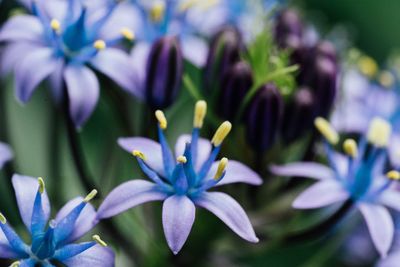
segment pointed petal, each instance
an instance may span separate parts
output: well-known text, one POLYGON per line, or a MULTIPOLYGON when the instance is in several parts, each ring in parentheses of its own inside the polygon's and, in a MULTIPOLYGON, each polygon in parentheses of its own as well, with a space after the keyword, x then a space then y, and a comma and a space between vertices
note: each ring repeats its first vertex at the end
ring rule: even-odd
MULTIPOLYGON (((28 230, 30 231, 31 225, 31 221, 33 208, 33 204, 35 200, 36 195, 39 186, 36 178, 14 174, 12 178, 12 181, 16 196, 17 202, 19 209, 21 217, 28 230)), ((48 197, 45 191, 42 196, 42 202, 45 219, 48 220, 50 215, 50 205, 48 197)))
MULTIPOLYGON (((207 139, 203 138, 199 138, 198 140, 197 159, 195 169, 197 171, 201 168, 202 164, 207 160, 211 152, 212 147, 211 142, 207 139)), ((184 153, 186 143, 191 142, 191 135, 185 134, 180 136, 177 140, 175 147, 175 151, 176 157, 183 155, 184 153)))
POLYGON ((36 261, 32 259, 28 258, 30 259, 27 259, 20 261, 19 267, 35 267, 36 261))
POLYGON ((391 208, 397 211, 400 211, 400 192, 393 190, 387 189, 389 190, 385 190, 379 197, 379 200, 382 204, 391 208))
POLYGON ((202 39, 198 37, 192 36, 188 36, 183 39, 182 44, 182 49, 185 60, 186 59, 196 66, 200 68, 204 66, 206 62, 207 57, 208 49, 207 43, 202 39))
POLYGON ((96 241, 92 241, 90 242, 76 243, 68 244, 64 246, 60 246, 60 248, 56 250, 52 258, 62 261, 72 258, 97 245, 96 241))
POLYGON ((373 242, 376 248, 382 257, 386 257, 392 243, 394 234, 394 226, 393 221, 389 212, 386 208, 380 205, 363 203, 358 206, 366 222, 373 242))
POLYGON ((218 217, 220 219, 232 230, 241 237, 246 240, 250 242, 256 243, 259 241, 255 234, 250 221, 248 217, 242 207, 231 197, 225 193, 217 192, 208 193, 206 192, 201 195, 198 199, 195 199, 195 204, 208 210, 218 217))
POLYGON ((146 202, 161 200, 164 200, 167 196, 166 194, 158 190, 158 186, 153 183, 143 180, 132 180, 124 183, 114 189, 105 199, 98 209, 97 218, 100 219, 108 218, 123 212, 129 209, 146 202))
POLYGON ((180 251, 187 239, 190 233, 195 217, 195 205, 187 196, 183 195, 184 196, 173 195, 165 200, 163 206, 162 218, 164 231, 167 241, 168 245, 174 254, 176 254, 180 251))
POLYGON ((40 43, 43 38, 43 27, 41 23, 38 18, 32 15, 16 15, 18 16, 11 17, 5 24, 1 29, 0 34, 0 41, 25 41, 36 42, 40 43))
POLYGON ((0 258, 18 258, 18 254, 14 252, 9 243, 3 232, 3 231, 0 230, 0 258))
POLYGON ((317 208, 325 206, 341 201, 343 201, 349 198, 349 194, 343 187, 339 182, 332 180, 328 180, 319 182, 311 186, 303 192, 297 197, 293 203, 293 207, 299 209, 310 209, 317 208))
MULTIPOLYGON (((74 226, 74 230, 71 234, 64 242, 69 243, 79 239, 80 238, 92 229, 93 229, 96 224, 96 212, 93 206, 89 202, 83 209, 80 214, 74 226)), ((55 218, 55 221, 58 223, 65 217, 77 206, 82 203, 83 197, 78 197, 71 200, 60 209, 55 218)))
MULTIPOLYGON (((245 165, 240 162, 232 160, 229 160, 226 170, 225 176, 216 185, 216 186, 234 183, 245 183, 253 185, 261 185, 263 181, 261 177, 255 172, 245 165)), ((219 161, 218 162, 214 162, 206 178, 205 177, 205 182, 209 180, 213 179, 218 169, 219 161)))
POLYGON ((163 162, 161 146, 160 144, 150 139, 141 137, 135 137, 131 138, 119 138, 118 143, 121 147, 129 153, 133 153, 133 150, 138 150, 142 152, 146 157, 145 161, 148 166, 161 175, 165 177, 164 165, 163 162))
POLYGON ((138 82, 141 86, 141 90, 144 90, 144 85, 146 77, 146 66, 150 52, 151 48, 150 44, 143 42, 138 42, 133 48, 131 52, 131 56, 132 66, 133 70, 135 71, 138 82))
POLYGON ((57 61, 53 57, 53 51, 48 48, 38 48, 35 49, 19 62, 15 67, 15 84, 16 96, 21 102, 26 103, 30 98, 33 92, 42 81, 47 77, 55 70, 57 65, 57 61))
POLYGON ((307 178, 323 180, 328 179, 334 179, 335 175, 332 169, 324 165, 312 162, 298 162, 294 163, 290 163, 282 166, 272 165, 269 170, 276 175, 293 177, 303 177, 307 178))
POLYGON ((13 158, 13 153, 10 147, 6 144, 0 142, 0 170, 3 167, 5 163, 13 158))
POLYGON ((99 83, 93 71, 88 68, 84 66, 80 65, 72 66, 70 65, 65 68, 64 77, 66 82, 68 94, 70 101, 70 113, 76 127, 81 127, 91 115, 97 104, 99 96, 99 83))
POLYGON ((102 247, 98 245, 93 247, 74 257, 64 261, 63 262, 66 266, 81 267, 93 266, 100 267, 114 267, 115 256, 113 252, 110 248, 106 247, 102 247))
POLYGON ((64 72, 65 64, 63 59, 59 59, 58 61, 57 59, 57 65, 55 69, 50 75, 48 80, 50 85, 50 89, 54 99, 57 103, 61 103, 65 93, 64 90, 64 76, 63 78, 64 72))
POLYGON ((400 260, 400 252, 399 250, 395 250, 397 251, 392 252, 385 258, 380 260, 376 266, 377 267, 395 267, 399 264, 400 260))
POLYGON ((3 48, 1 49, 0 62, 0 74, 2 77, 8 74, 13 71, 16 65, 30 53, 34 50, 38 49, 40 47, 39 46, 31 43, 25 42, 18 42, 14 43, 11 43, 7 45, 3 48))
POLYGON ((140 84, 130 61, 130 56, 118 49, 113 48, 109 48, 99 52, 91 61, 92 66, 107 76, 115 82, 129 93, 139 98, 143 98, 143 93, 141 90, 140 84))

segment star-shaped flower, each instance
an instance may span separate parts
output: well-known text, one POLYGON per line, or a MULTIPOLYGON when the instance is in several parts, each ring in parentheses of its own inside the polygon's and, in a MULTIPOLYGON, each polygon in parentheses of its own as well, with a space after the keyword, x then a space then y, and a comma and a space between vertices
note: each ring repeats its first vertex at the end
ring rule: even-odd
POLYGON ((158 131, 160 143, 141 137, 121 138, 118 141, 121 147, 135 156, 142 170, 152 181, 138 180, 129 181, 115 188, 106 198, 98 210, 98 219, 109 218, 142 203, 153 201, 163 201, 163 209, 162 216, 164 231, 169 246, 175 255, 179 252, 187 239, 195 219, 195 205, 207 209, 218 217, 240 237, 251 242, 259 242, 244 210, 234 199, 225 193, 207 191, 213 187, 225 184, 240 182, 256 185, 262 184, 261 178, 253 171, 238 161, 229 161, 225 158, 216 161, 219 152, 223 141, 231 129, 231 123, 223 122, 210 142, 199 137, 199 132, 206 114, 206 104, 203 100, 196 103, 194 119, 194 127, 192 135, 182 135, 178 140, 175 147, 176 158, 174 157, 164 135, 164 131, 167 127, 167 121, 162 111, 157 111, 156 116, 159 122, 158 131))
POLYGON ((300 177, 306 177, 319 180, 294 200, 293 207, 300 209, 308 209, 324 207, 334 203, 352 200, 361 212, 366 222, 374 244, 381 256, 385 257, 392 244, 394 232, 393 220, 386 206, 400 212, 400 192, 396 190, 394 182, 400 179, 400 173, 394 169, 385 174, 385 166, 388 154, 387 147, 391 131, 391 125, 381 118, 374 118, 371 122, 367 135, 361 138, 359 145, 352 139, 347 139, 343 144, 343 148, 347 155, 335 152, 330 145, 336 145, 339 141, 339 136, 326 120, 318 117, 315 122, 316 126, 325 138, 325 144, 329 167, 315 162, 305 162, 291 163, 284 166, 272 166, 271 171, 277 175, 300 177))
POLYGON ((96 214, 95 210, 88 202, 96 195, 97 191, 93 190, 86 198, 78 197, 68 202, 57 214, 55 218, 48 223, 50 215, 50 203, 45 188, 44 182, 42 178, 37 179, 30 177, 15 174, 12 179, 21 216, 24 223, 29 231, 31 239, 30 245, 21 239, 8 223, 4 215, 0 213, 0 254, 0 258, 5 258, 18 260, 10 266, 16 267, 53 266, 58 262, 72 267, 95 266, 109 267, 114 266, 114 254, 100 238, 97 234, 93 236, 93 241, 75 244, 73 242, 81 237, 95 226, 95 220, 96 214))

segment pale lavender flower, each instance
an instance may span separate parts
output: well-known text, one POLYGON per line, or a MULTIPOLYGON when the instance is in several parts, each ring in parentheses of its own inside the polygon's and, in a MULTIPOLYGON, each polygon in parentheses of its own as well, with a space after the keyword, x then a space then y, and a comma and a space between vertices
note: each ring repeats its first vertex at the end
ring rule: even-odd
POLYGON ((13 153, 9 145, 8 145, 4 143, 0 142, 0 170, 4 165, 4 164, 13 158, 13 153))

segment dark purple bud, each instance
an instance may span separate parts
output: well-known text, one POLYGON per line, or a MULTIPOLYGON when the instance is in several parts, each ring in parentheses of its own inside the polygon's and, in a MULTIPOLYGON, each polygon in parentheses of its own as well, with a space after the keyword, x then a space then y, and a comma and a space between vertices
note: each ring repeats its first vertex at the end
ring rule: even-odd
POLYGON ((204 72, 204 88, 208 93, 212 92, 214 88, 218 88, 222 79, 222 77, 229 68, 234 64, 240 60, 240 53, 242 46, 242 42, 240 34, 238 30, 232 27, 226 27, 218 32, 214 36, 211 41, 210 47, 204 72))
POLYGON ((301 137, 308 129, 312 129, 314 117, 314 98, 313 94, 309 88, 304 87, 299 89, 296 93, 293 99, 290 100, 287 104, 285 108, 282 129, 282 137, 286 143, 290 143, 301 137))
POLYGON ((227 71, 223 77, 221 84, 221 90, 218 103, 220 105, 217 107, 219 115, 223 118, 227 120, 234 120, 238 110, 244 98, 251 88, 253 84, 253 79, 251 67, 247 63, 243 62, 239 62, 234 65, 227 71))
POLYGON ((321 41, 316 45, 314 49, 315 51, 315 56, 318 57, 325 57, 329 59, 336 64, 337 62, 337 54, 336 49, 332 43, 328 41, 321 41))
POLYGON ((180 88, 183 72, 183 59, 180 44, 176 37, 162 37, 155 42, 152 47, 147 62, 147 71, 145 85, 145 93, 147 102, 152 109, 162 109, 166 108, 172 104, 176 98, 180 88))
POLYGON ((303 34, 303 24, 301 19, 299 15, 295 10, 290 9, 286 9, 281 11, 277 17, 275 27, 274 36, 275 34, 275 39, 278 45, 282 48, 292 48, 294 49, 300 47, 301 45, 303 34))
POLYGON ((277 87, 272 83, 268 83, 261 87, 253 98, 247 109, 246 116, 246 135, 248 142, 255 151, 263 152, 271 147, 275 143, 279 129, 281 125, 283 109, 283 99, 277 87))

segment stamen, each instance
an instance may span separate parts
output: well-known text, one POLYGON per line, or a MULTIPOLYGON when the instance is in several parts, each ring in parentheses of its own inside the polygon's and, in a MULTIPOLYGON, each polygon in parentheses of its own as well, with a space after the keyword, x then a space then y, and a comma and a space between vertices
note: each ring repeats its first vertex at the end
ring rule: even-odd
POLYGON ((50 23, 50 27, 56 32, 58 33, 60 31, 61 27, 61 26, 60 22, 56 19, 52 19, 50 23))
POLYGON ((197 101, 195 108, 194 120, 193 124, 195 128, 202 128, 204 120, 207 110, 207 104, 205 101, 201 100, 202 101, 197 101))
POLYGON ((225 170, 228 163, 228 159, 225 157, 221 159, 218 166, 217 171, 214 177, 215 180, 218 180, 223 174, 225 170))
POLYGON ((5 216, 1 213, 0 214, 0 223, 4 224, 3 225, 7 223, 7 220, 5 216))
POLYGON ((39 177, 38 180, 39 186, 39 190, 40 194, 43 194, 45 189, 45 185, 44 181, 42 177, 39 177))
POLYGON ((333 145, 336 145, 339 141, 339 136, 338 134, 333 128, 328 121, 321 117, 317 117, 314 122, 315 127, 317 128, 319 132, 323 135, 326 140, 333 145))
POLYGON ((97 49, 98 50, 104 50, 107 46, 105 42, 105 41, 102 40, 98 40, 94 42, 93 47, 97 49))
POLYGON ((385 87, 390 88, 394 83, 394 76, 388 71, 382 71, 379 76, 379 80, 380 84, 384 86, 385 87))
POLYGON ((184 164, 187 163, 187 158, 184 156, 181 156, 177 157, 177 162, 180 163, 184 164))
POLYGON ((400 172, 393 170, 391 171, 389 171, 386 175, 388 179, 397 181, 400 180, 400 172))
POLYGON ((378 66, 374 59, 368 56, 363 56, 359 59, 358 64, 359 68, 361 72, 362 73, 367 76, 369 77, 373 77, 377 74, 378 70, 378 66))
POLYGON ((204 11, 220 3, 220 0, 205 0, 207 1, 203 1, 201 2, 202 6, 202 7, 204 11))
POLYGON ((354 158, 356 158, 358 155, 358 149, 356 141, 353 139, 346 139, 343 144, 343 148, 345 152, 345 153, 354 158))
POLYGON ((217 147, 220 146, 223 141, 227 136, 231 130, 232 128, 232 124, 228 121, 226 121, 222 123, 215 133, 211 141, 212 144, 217 147))
POLYGON ((165 3, 162 1, 156 1, 153 5, 150 10, 150 16, 152 21, 156 22, 160 22, 164 16, 165 10, 165 3))
POLYGON ((167 120, 163 112, 164 111, 158 110, 155 113, 155 115, 159 123, 160 128, 162 129, 166 129, 167 127, 167 120))
POLYGON ((92 238, 95 242, 104 247, 107 247, 107 243, 102 240, 99 235, 93 235, 92 238))
POLYGON ((392 128, 389 122, 381 118, 377 117, 376 117, 374 118, 373 118, 370 124, 368 131, 367 138, 370 143, 378 147, 384 147, 388 145, 389 139, 391 134, 392 128))
POLYGON ((15 261, 17 262, 13 262, 9 267, 19 267, 20 265, 20 261, 15 261))
POLYGON ((133 156, 137 157, 143 160, 147 159, 146 158, 144 154, 145 153, 140 152, 142 151, 137 150, 133 150, 132 155, 133 153, 133 156))
POLYGON ((125 38, 130 41, 133 41, 135 38, 135 34, 128 28, 125 27, 120 30, 122 31, 120 31, 124 38, 125 38))
POLYGON ((99 192, 95 189, 94 189, 84 198, 83 202, 87 203, 91 201, 97 194, 99 192))

